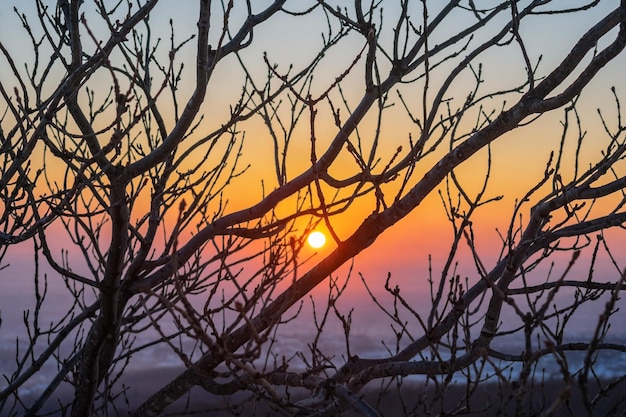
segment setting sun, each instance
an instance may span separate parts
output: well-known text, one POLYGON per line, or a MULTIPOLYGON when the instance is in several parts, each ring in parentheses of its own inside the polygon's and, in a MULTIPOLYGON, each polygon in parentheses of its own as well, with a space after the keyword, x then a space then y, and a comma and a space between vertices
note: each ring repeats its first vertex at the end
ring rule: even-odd
POLYGON ((317 231, 314 231, 308 235, 307 241, 310 246, 314 248, 320 248, 325 245, 326 240, 326 236, 321 232, 317 231))

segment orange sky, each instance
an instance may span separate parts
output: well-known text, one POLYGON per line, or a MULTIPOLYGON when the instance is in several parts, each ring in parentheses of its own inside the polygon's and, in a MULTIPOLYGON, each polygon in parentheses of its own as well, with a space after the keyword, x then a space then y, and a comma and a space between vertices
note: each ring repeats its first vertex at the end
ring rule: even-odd
MULTIPOLYGON (((508 226, 515 199, 541 179, 549 151, 559 143, 561 111, 557 111, 532 126, 509 134, 493 146, 493 168, 486 197, 504 196, 503 200, 487 205, 477 216, 478 245, 485 249, 485 259, 493 261, 497 252, 486 250, 500 244, 495 228, 502 230, 508 226)), ((435 194, 429 198, 413 213, 390 230, 356 260, 359 269, 372 270, 406 271, 412 268, 419 270, 427 266, 428 256, 432 254, 435 265, 441 266, 451 240, 452 230, 445 217, 439 197, 435 194)), ((241 54, 260 81, 267 73, 260 56, 267 47, 269 60, 280 63, 277 71, 286 71, 288 63, 302 64, 307 60, 314 47, 320 43, 320 37, 311 35, 320 19, 303 28, 297 19, 284 18, 281 25, 271 25, 255 34, 258 47, 241 54), (286 32, 297 35, 285 36, 286 32)), ((261 178, 268 192, 276 185, 269 136, 259 119, 244 123, 246 145, 241 165, 252 164, 248 173, 233 182, 235 191, 228 195, 230 212, 257 202, 262 197, 261 178)), ((584 144, 586 161, 594 161, 606 141, 598 125, 595 109, 601 107, 610 113, 614 110, 608 87, 620 82, 624 61, 623 56, 619 61, 611 63, 587 89, 581 101, 585 126, 590 127, 589 142, 584 144)), ((568 24, 566 37, 561 34, 564 29, 557 23, 546 28, 544 17, 536 18, 536 27, 524 27, 532 57, 537 59, 539 47, 547 47, 541 67, 547 71, 560 60, 579 33, 588 27, 594 16, 600 15, 607 10, 598 9, 580 19, 577 25, 568 24)), ((203 110, 210 130, 219 124, 229 109, 227 100, 241 93, 240 70, 235 70, 232 62, 220 68, 211 82, 203 110)), ((384 120, 379 153, 383 167, 399 145, 407 145, 409 134, 417 138, 417 127, 410 124, 394 90, 388 98, 394 106, 384 120)), ((321 63, 321 75, 314 80, 314 92, 321 92, 354 58, 363 42, 357 38, 347 40, 343 46, 330 53, 321 63)), ((519 67, 520 57, 503 49, 496 54, 486 56, 483 60, 487 85, 504 85, 523 74, 519 67)), ((288 172, 291 178, 307 169, 310 163, 310 146, 307 115, 303 115, 302 122, 290 148, 288 172)), ((346 237, 375 206, 369 197, 363 205, 357 205, 347 213, 330 220, 339 237, 346 237)), ((471 193, 477 190, 486 169, 486 156, 483 152, 464 164, 456 173, 471 193)), ((195 5, 189 9, 163 2, 152 21, 157 26, 171 17, 184 21, 194 21, 195 5)), ((328 106, 321 104, 316 126, 318 154, 322 152, 325 144, 330 142, 336 130, 328 116, 328 106)), ((359 68, 342 84, 352 107, 363 90, 359 68)), ((355 173, 356 166, 351 156, 344 152, 341 162, 331 172, 337 176, 355 173)), ((449 95, 462 101, 471 86, 458 83, 449 95)), ((364 140, 371 140, 375 120, 371 118, 360 127, 364 140)), ((424 172, 437 162, 433 155, 416 172, 424 172)), ((408 86, 404 97, 419 97, 419 89, 408 86)), ((183 102, 190 90, 190 85, 184 84, 179 91, 183 102)), ((0 35, 5 40, 11 28, 0 24, 0 35)), ((16 19, 5 9, 0 15, 1 21, 16 19)), ((434 89, 442 78, 435 75, 430 82, 434 89)), ((328 246, 320 251, 320 255, 334 246, 330 238, 328 246)), ((192 30, 196 25, 183 25, 181 31, 192 30)), ((16 50, 22 46, 19 40, 10 46, 16 50)), ((138 206, 136 216, 141 215, 143 207, 138 206)), ((561 17, 550 17, 551 22, 557 22, 561 17)), ((181 55, 194 53, 192 47, 181 55)), ((340 101, 335 92, 333 98, 336 104, 340 101)), ((492 107, 499 108, 500 102, 494 101, 492 107)), ((347 109, 342 109, 343 118, 347 117, 347 109)))

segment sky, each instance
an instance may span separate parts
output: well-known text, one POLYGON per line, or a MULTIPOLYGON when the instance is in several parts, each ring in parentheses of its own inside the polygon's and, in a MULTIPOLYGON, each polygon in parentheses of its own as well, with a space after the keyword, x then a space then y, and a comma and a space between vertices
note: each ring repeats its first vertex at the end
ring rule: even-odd
MULTIPOLYGON (((385 233, 355 260, 346 307, 357 306, 369 296, 357 273, 384 295, 380 288, 389 274, 411 295, 427 302, 430 289, 427 284, 429 267, 437 277, 444 265, 453 234, 438 194, 434 193, 397 225, 385 233)), ((564 112, 557 110, 528 126, 508 134, 492 146, 493 162, 487 197, 504 196, 483 208, 474 219, 478 247, 487 266, 497 261, 501 244, 500 234, 508 228, 517 198, 540 180, 551 150, 558 146, 564 112)), ((249 64, 254 79, 261 83, 268 71, 260 59, 266 50, 269 61, 277 63, 277 71, 287 71, 289 65, 302 66, 321 43, 321 33, 327 29, 322 15, 309 19, 283 17, 255 32, 254 47, 241 53, 241 58, 249 64)), ((536 16, 520 28, 533 63, 542 56, 539 72, 544 75, 558 63, 582 33, 620 2, 603 0, 599 6, 574 18, 562 16, 536 16)), ((253 120, 246 124, 244 153, 241 158, 241 165, 251 164, 247 172, 233 181, 233 188, 242 191, 229 194, 228 212, 240 209, 257 201, 277 184, 271 164, 270 140, 261 121, 253 120)), ((619 96, 626 93, 622 73, 626 60, 624 54, 607 66, 587 88, 579 101, 579 112, 587 135, 583 145, 583 166, 596 160, 606 142, 597 111, 598 107, 610 117, 616 112, 609 88, 616 85, 619 96)), ((5 323, 14 323, 21 317, 19 306, 31 304, 32 281, 27 278, 32 272, 32 260, 28 256, 29 246, 13 249, 9 267, 0 270, 0 304, 5 323), (31 301, 23 301, 15 297, 23 294, 31 301)), ((219 67, 210 85, 203 113, 207 115, 207 124, 218 123, 229 111, 228 102, 241 93, 241 71, 229 57, 226 65, 219 67)), ((382 121, 383 136, 379 151, 383 164, 391 158, 399 145, 407 145, 409 134, 417 137, 417 129, 410 121, 397 94, 394 90, 388 97, 389 113, 382 121)), ((483 64, 486 88, 497 89, 523 80, 524 74, 520 55, 515 47, 506 47, 484 55, 479 61, 483 64)), ((177 40, 185 39, 195 28, 196 2, 163 1, 156 9, 150 21, 154 28, 163 28, 163 42, 169 42, 166 30, 171 17, 177 25, 177 40)), ((313 92, 319 94, 337 75, 338 69, 350 65, 363 41, 357 37, 348 37, 319 62, 320 71, 313 81, 313 92)), ((9 6, 0 9, 0 40, 18 61, 30 61, 28 38, 17 35, 20 24, 9 6)), ((304 121, 296 131, 289 153, 288 176, 292 179, 310 165, 310 144, 307 125, 304 121)), ((457 170, 456 175, 471 193, 477 192, 487 169, 487 153, 481 152, 457 170)), ((346 237, 359 225, 354 219, 361 218, 373 209, 371 199, 367 204, 357 205, 350 212, 330 221, 340 237, 346 237)), ((341 83, 347 100, 353 107, 362 92, 361 68, 357 68, 341 83)), ((329 143, 335 132, 326 107, 322 106, 316 128, 318 149, 329 143)), ((477 275, 468 251, 463 249, 457 271, 470 280, 475 280, 477 275)), ((452 86, 451 96, 461 101, 471 88, 468 75, 452 86)), ((328 245, 318 250, 304 249, 312 258, 306 265, 313 265, 335 247, 328 237, 328 245)), ((15 80, 9 74, 6 58, 0 58, 0 80, 10 92, 15 80)), ((180 51, 180 59, 186 63, 183 80, 193 68, 193 46, 180 51)), ((354 172, 355 162, 344 156, 345 163, 333 168, 333 174, 338 175, 354 172)), ((361 131, 364 141, 371 140, 376 119, 370 116, 364 123, 361 131)), ((414 109, 418 110, 419 87, 402 86, 404 96, 413 100, 414 109)), ((465 17, 458 16, 439 28, 443 40, 465 17)), ((65 289, 51 273, 50 293, 59 298, 65 289)), ((608 233, 607 237, 615 247, 626 243, 624 233, 608 233)), ((426 159, 416 172, 423 172, 435 163, 441 154, 437 153, 426 159)), ((354 320, 363 332, 370 330, 368 314, 354 320)), ((16 2, 19 9, 32 16, 32 2, 16 2)), ((597 267, 599 273, 613 273, 607 259, 603 258, 604 263, 597 267)), ((183 83, 178 91, 183 98, 191 93, 191 84, 183 83)), ((433 74, 432 85, 441 82, 446 72, 433 74)), ((395 1, 383 0, 392 14, 397 10, 395 1)), ((14 327, 10 324, 0 330, 14 337, 14 327)), ((349 264, 336 272, 339 277, 347 277, 349 264)), ((496 99, 487 102, 486 107, 498 108, 502 105, 496 99)), ((384 26, 386 33, 381 42, 389 42, 390 27, 384 26)), ((327 289, 322 286, 314 291, 321 298, 327 289)), ((590 256, 587 252, 583 257, 583 271, 590 256)), ((546 271, 537 272, 537 279, 542 280, 546 271)), ((566 263, 568 259, 563 257, 558 261, 566 263)), ((333 100, 340 101, 335 91, 333 100)), ((106 83, 106 74, 99 82, 106 83)), ((348 110, 342 109, 343 118, 348 110)), ((47 1, 51 8, 55 2, 47 1)))

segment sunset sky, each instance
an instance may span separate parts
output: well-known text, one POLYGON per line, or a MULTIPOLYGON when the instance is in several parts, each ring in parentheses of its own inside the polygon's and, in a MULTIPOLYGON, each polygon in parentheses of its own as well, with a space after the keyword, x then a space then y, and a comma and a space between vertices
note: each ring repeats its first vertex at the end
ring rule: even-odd
MULTIPOLYGON (((502 242, 498 233, 508 227, 516 200, 541 179, 551 150, 558 149, 564 115, 563 110, 556 110, 528 126, 511 132, 492 146, 492 167, 486 197, 504 196, 479 210, 474 220, 478 248, 486 265, 496 262, 502 242)), ((369 282, 382 284, 389 272, 398 283, 405 283, 407 292, 428 294, 427 278, 430 256, 435 277, 440 272, 447 255, 453 233, 438 195, 434 192, 412 213, 384 234, 356 259, 354 270, 363 274, 369 282)), ((279 73, 286 73, 290 64, 296 69, 308 61, 321 45, 321 32, 326 30, 324 16, 317 14, 306 19, 285 15, 256 31, 253 46, 240 55, 261 86, 268 71, 263 59, 264 51, 279 73)), ((620 3, 616 1, 602 1, 598 7, 575 16, 533 16, 520 29, 533 64, 542 56, 538 73, 545 76, 563 58, 582 33, 620 3)), ((239 210, 257 202, 277 185, 272 158, 271 140, 261 120, 253 119, 243 125, 246 142, 239 165, 251 164, 249 170, 233 181, 233 189, 228 196, 228 212, 239 210)), ((609 121, 616 113, 610 88, 615 85, 619 97, 626 93, 622 71, 626 66, 626 56, 622 55, 607 66, 585 90, 577 105, 585 133, 582 167, 598 159, 607 142, 597 111, 601 108, 609 121)), ((231 63, 220 66, 211 81, 202 113, 207 116, 207 131, 213 130, 230 111, 229 106, 241 93, 242 72, 231 56, 231 63)), ((486 91, 495 91, 524 82, 525 73, 519 50, 513 45, 488 52, 481 59, 486 91)), ((409 136, 417 137, 418 128, 411 123, 394 88, 387 99, 390 108, 383 119, 381 140, 378 152, 382 167, 392 158, 398 146, 407 146, 409 136)), ((0 10, 0 38, 21 69, 25 61, 32 66, 31 46, 12 8, 14 4, 31 19, 35 18, 33 2, 14 1, 0 10)), ((162 1, 150 19, 155 37, 162 36, 165 44, 169 42, 169 18, 174 20, 177 40, 181 41, 195 31, 197 4, 192 1, 162 1)), ((364 44, 361 38, 351 35, 321 60, 312 87, 313 95, 320 94, 354 59, 364 44)), ((3 296, 14 297, 33 285, 29 279, 18 283, 15 278, 33 265, 29 257, 31 247, 12 249, 13 255, 4 261, 12 266, 0 270, 0 306, 8 301, 3 296)), ((290 147, 287 168, 288 177, 293 178, 310 167, 310 134, 306 108, 290 147)), ((373 198, 368 198, 330 221, 340 238, 347 238, 374 207, 373 198)), ((487 152, 480 152, 455 172, 469 192, 476 192, 482 184, 487 164, 487 152)), ((320 104, 316 127, 318 156, 336 133, 328 107, 320 104)), ((185 64, 182 83, 179 90, 180 103, 184 103, 193 88, 194 46, 181 49, 179 57, 185 64)), ((363 91, 362 68, 358 66, 341 84, 348 105, 355 106, 363 91)), ((447 96, 457 106, 473 87, 467 74, 455 83, 447 96)), ((434 35, 433 42, 454 34, 467 16, 458 15, 441 26, 434 35)), ((330 171, 339 178, 356 173, 357 165, 347 153, 330 171)), ((314 256, 306 265, 312 266, 335 247, 324 224, 318 228, 327 235, 327 245, 317 250, 306 248, 307 256, 314 256)), ((402 94, 418 112, 421 93, 417 84, 402 86, 402 94)), ((16 84, 4 56, 0 61, 0 80, 9 92, 16 84)), ((413 181, 437 162, 444 148, 420 162, 413 181)), ((372 115, 362 124, 363 141, 371 141, 377 118, 372 115)), ((474 263, 467 250, 458 271, 468 276, 475 275, 474 263)), ((365 290, 354 272, 351 286, 356 296, 365 297, 365 290)), ((434 92, 447 73, 443 70, 432 72, 431 87, 434 92)), ((390 24, 384 28, 380 42, 390 44, 392 33, 390 24)), ((486 107, 495 111, 505 106, 497 98, 486 102, 486 107)), ((385 9, 392 17, 397 11, 397 2, 389 2, 385 9)), ((623 233, 607 235, 616 242, 626 243, 623 233)), ((110 81, 104 71, 95 82, 107 85, 110 81)), ((390 197, 397 188, 391 184, 388 188, 390 197)), ((295 1, 292 10, 305 9, 295 1)), ((570 158, 575 141, 568 145, 570 158)), ((339 105, 339 96, 334 92, 333 100, 339 105)), ((615 36, 613 32, 606 37, 608 43, 615 36)), ((346 109, 342 108, 342 117, 348 118, 346 109)), ((292 207, 280 207, 286 214, 292 207)), ((191 157, 201 160, 202 155, 198 153, 191 157)), ((46 1, 53 9, 56 1, 46 1)), ((87 10, 91 7, 88 0, 83 7, 87 10)), ((233 19, 241 18, 238 10, 233 19)), ((64 74, 54 74, 61 80, 64 74)), ((345 275, 347 268, 337 273, 345 275)), ((139 207, 135 215, 142 215, 139 207)))

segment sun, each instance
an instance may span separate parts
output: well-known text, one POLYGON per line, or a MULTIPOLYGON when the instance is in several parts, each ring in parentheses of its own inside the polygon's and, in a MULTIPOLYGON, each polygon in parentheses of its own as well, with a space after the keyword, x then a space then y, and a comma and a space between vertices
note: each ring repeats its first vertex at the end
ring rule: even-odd
POLYGON ((323 247, 326 242, 326 237, 322 232, 316 231, 312 231, 308 236, 307 241, 309 245, 313 248, 319 248, 323 247))

